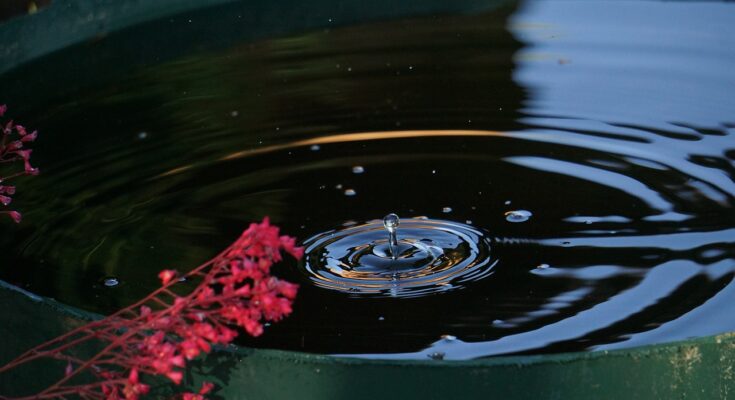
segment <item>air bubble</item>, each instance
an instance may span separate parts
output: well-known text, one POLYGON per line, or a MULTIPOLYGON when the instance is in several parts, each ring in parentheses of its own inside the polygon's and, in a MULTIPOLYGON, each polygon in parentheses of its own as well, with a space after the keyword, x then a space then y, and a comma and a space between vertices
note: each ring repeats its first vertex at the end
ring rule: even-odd
POLYGON ((513 211, 509 211, 505 213, 506 220, 509 222, 516 223, 526 222, 531 218, 532 214, 530 211, 524 210, 515 210, 513 211))
POLYGON ((117 278, 113 277, 108 277, 107 279, 106 277, 103 281, 104 286, 109 287, 115 287, 119 285, 119 281, 117 278))

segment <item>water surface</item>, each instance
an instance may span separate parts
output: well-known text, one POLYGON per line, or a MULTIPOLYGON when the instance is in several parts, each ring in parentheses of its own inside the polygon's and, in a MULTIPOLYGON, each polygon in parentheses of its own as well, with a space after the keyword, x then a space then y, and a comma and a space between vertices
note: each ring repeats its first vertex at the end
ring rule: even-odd
POLYGON ((424 17, 324 30, 235 46, 221 51, 196 51, 178 60, 145 66, 31 111, 43 135, 34 154, 44 175, 25 181, 15 201, 25 212, 25 222, 0 241, 9 262, 0 269, 0 278, 76 306, 107 314, 155 289, 157 271, 166 268, 192 269, 230 243, 249 222, 268 215, 287 232, 302 239, 382 218, 386 213, 453 221, 475 227, 491 243, 492 271, 458 289, 409 298, 364 296, 314 285, 302 266, 284 264, 277 273, 302 285, 293 316, 268 328, 263 338, 243 340, 246 345, 369 357, 466 359, 496 355, 610 349, 677 340, 735 330, 735 318, 728 308, 735 299, 735 139, 735 5, 723 3, 645 2, 524 2, 478 15, 424 17), (517 221, 506 214, 520 211, 530 213, 517 221))

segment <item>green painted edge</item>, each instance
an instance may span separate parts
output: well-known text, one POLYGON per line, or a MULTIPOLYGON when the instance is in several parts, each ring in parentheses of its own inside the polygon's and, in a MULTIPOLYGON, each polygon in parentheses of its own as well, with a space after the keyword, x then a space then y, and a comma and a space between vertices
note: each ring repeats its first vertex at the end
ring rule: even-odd
MULTIPOLYGON (((288 0, 54 0, 50 5, 33 14, 13 18, 0 25, 0 75, 42 57, 74 45, 94 40, 130 27, 196 12, 221 8, 244 13, 263 34, 292 33, 308 29, 324 28, 383 19, 443 13, 468 13, 497 8, 498 4, 508 4, 510 0, 371 0, 314 0, 310 1, 288 0)), ((167 31, 172 32, 175 28, 169 27, 167 31)))
MULTIPOLYGON (((401 360, 379 360, 329 356, 286 351, 231 347, 217 349, 201 361, 194 362, 187 377, 188 384, 195 388, 205 379, 216 383, 219 388, 215 395, 228 399, 326 399, 331 398, 374 399, 377 395, 391 398, 426 399, 440 398, 557 399, 619 399, 624 397, 649 398, 728 399, 735 391, 735 333, 729 333, 684 341, 645 346, 621 350, 521 356, 504 356, 465 361, 401 360)), ((0 338, 18 353, 92 319, 100 317, 27 292, 12 285, 0 281, 0 338), (8 322, 12 318, 36 321, 22 329, 17 324, 8 322), (23 315, 13 317, 10 310, 22 310, 23 315)), ((38 384, 40 377, 4 377, 0 373, 0 394, 17 386, 38 384)), ((0 364, 12 358, 0 351, 0 364)))

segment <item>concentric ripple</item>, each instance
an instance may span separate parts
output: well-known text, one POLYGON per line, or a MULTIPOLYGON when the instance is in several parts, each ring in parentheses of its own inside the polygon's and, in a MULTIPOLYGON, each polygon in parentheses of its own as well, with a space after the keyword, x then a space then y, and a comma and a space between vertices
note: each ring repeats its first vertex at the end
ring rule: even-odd
POLYGON ((306 254, 303 268, 314 284, 320 287, 358 295, 373 295, 399 297, 416 297, 460 288, 491 274, 495 262, 491 257, 490 247, 491 241, 483 232, 471 226, 449 221, 414 218, 401 221, 395 259, 391 255, 388 236, 381 220, 373 220, 356 226, 324 232, 305 240, 306 254))

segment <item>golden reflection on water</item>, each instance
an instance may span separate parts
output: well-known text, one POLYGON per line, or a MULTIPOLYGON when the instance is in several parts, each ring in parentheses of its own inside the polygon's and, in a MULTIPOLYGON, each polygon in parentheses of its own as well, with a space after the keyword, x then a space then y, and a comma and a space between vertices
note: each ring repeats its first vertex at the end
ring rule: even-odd
MULTIPOLYGON (((366 141, 430 137, 503 137, 508 135, 507 133, 498 131, 474 130, 411 130, 409 131, 397 131, 367 132, 331 135, 323 136, 253 149, 238 151, 219 158, 217 161, 225 161, 243 158, 305 146, 366 141)), ((189 164, 169 170, 154 177, 154 179, 178 174, 193 168, 196 164, 189 164)))

